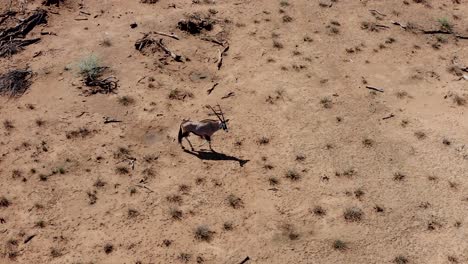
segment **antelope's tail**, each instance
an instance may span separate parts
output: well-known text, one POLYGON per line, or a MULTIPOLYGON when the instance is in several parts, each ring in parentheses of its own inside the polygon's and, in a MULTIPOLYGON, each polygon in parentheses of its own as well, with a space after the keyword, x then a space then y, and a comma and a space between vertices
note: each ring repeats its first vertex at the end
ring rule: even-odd
POLYGON ((181 123, 180 128, 178 134, 178 143, 181 144, 182 142, 183 135, 182 130, 182 125, 181 123))

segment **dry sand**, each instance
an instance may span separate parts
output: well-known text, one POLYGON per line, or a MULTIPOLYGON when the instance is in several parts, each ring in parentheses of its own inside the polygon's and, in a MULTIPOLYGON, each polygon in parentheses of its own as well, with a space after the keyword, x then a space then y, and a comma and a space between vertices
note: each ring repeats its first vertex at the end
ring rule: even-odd
MULTIPOLYGON (((30 89, 18 99, 0 98, 0 197, 6 198, 0 204, 0 263, 240 263, 249 255, 249 263, 468 263, 468 150, 467 81, 448 70, 453 66, 468 67, 468 41, 451 34, 423 34, 422 30, 437 30, 444 24, 437 20, 445 17, 457 35, 468 36, 468 4, 466 0, 385 1, 239 0, 196 1, 163 0, 147 5, 136 0, 66 1, 59 6, 41 7, 41 1, 29 1, 17 18, 25 18, 38 6, 49 11, 48 23, 35 28, 26 38, 41 37, 41 41, 8 58, 0 58, 0 73, 28 66, 34 73, 30 89), (213 138, 213 146, 220 154, 202 153, 198 156, 183 152, 177 142, 177 133, 182 119, 202 120, 211 116, 205 105, 221 105, 229 122, 229 133, 217 132, 213 138), (78 61, 94 53, 107 68, 102 77, 115 76, 120 82, 115 94, 82 95, 85 89, 77 69, 78 61), (163 39, 166 46, 190 60, 177 63, 160 50, 138 52, 134 43, 150 31, 174 32, 181 40, 153 34, 155 40, 163 39), (177 29, 177 21, 197 12, 212 19, 215 27, 195 35, 177 29), (216 65, 220 45, 202 40, 202 35, 229 42, 220 71, 216 65), (175 89, 186 94, 185 98, 171 99, 175 89), (103 124, 106 116, 123 122, 103 124), (380 88, 383 92, 366 89, 366 85, 380 88), (236 159, 249 160, 242 168, 236 159), (13 128, 3 127, 6 120, 11 121, 13 128), (206 90, 219 83, 209 96, 206 90), (392 21, 400 22, 406 29, 396 25, 392 21), (40 36, 41 31, 54 33, 40 36)), ((191 140, 199 150, 209 147, 200 139, 192 135, 191 140)), ((9 19, 1 27, 14 25, 17 21, 9 19)), ((0 3, 1 10, 7 10, 6 0, 0 3)))

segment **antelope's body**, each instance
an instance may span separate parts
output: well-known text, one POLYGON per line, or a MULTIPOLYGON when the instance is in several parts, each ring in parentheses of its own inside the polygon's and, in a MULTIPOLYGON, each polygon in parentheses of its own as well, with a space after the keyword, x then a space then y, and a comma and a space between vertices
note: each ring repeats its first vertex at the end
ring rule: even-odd
POLYGON ((178 135, 178 142, 184 150, 185 149, 181 142, 184 137, 190 145, 192 152, 194 149, 191 143, 188 139, 188 136, 192 133, 208 141, 210 149, 213 151, 211 144, 211 138, 213 134, 217 131, 221 129, 227 131, 227 121, 222 114, 218 114, 215 110, 210 107, 215 113, 219 120, 206 119, 199 121, 184 120, 181 124, 178 135))

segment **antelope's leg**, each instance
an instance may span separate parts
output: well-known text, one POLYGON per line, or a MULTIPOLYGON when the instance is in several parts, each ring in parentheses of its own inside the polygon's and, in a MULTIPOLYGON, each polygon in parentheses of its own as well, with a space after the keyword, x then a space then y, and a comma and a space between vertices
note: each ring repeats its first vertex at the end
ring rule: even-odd
POLYGON ((208 141, 210 150, 213 152, 215 152, 212 148, 211 141, 211 137, 209 136, 205 136, 205 139, 208 141))
POLYGON ((185 138, 189 144, 191 148, 192 151, 194 151, 193 145, 192 144, 188 138, 189 137, 185 137, 185 138))

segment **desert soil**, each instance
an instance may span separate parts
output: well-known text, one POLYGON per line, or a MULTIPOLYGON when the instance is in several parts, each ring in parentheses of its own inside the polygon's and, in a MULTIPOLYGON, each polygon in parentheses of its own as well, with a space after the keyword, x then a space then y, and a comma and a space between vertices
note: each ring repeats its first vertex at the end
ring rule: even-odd
MULTIPOLYGON (((19 12, 6 20, 0 28, 12 27, 41 7, 48 11, 47 24, 38 25, 25 38, 41 37, 41 41, 0 60, 0 74, 25 67, 34 72, 28 92, 15 98, 0 97, 0 263, 240 263, 248 257, 247 263, 468 263, 468 107, 468 4, 466 0, 327 1, 297 0, 214 1, 164 0, 144 4, 137 0, 65 1, 58 6, 43 6, 40 1, 13 1, 12 9, 19 12), (214 117, 206 106, 219 104, 229 122, 229 132, 217 131, 212 142, 217 153, 210 153, 204 141, 193 135, 189 138, 198 152, 183 152, 177 141, 179 126, 183 119, 200 120, 214 117), (113 76, 120 81, 113 93, 88 94, 78 68, 81 61, 93 53, 106 68, 101 78, 113 76), (177 34, 179 40, 154 33, 147 35, 185 58, 179 63, 155 45, 138 52, 134 44, 146 34, 154 31, 177 34), (192 15, 201 17, 214 26, 194 34, 178 29, 178 22, 192 15), (219 71, 217 65, 218 55, 229 44, 219 71), (106 117, 120 122, 104 123, 106 117), (220 44, 202 39, 209 36, 220 44), (423 32, 442 29, 443 33, 423 32), (210 94, 206 91, 218 83, 210 94)), ((0 2, 1 12, 7 11, 9 0, 0 2)))

